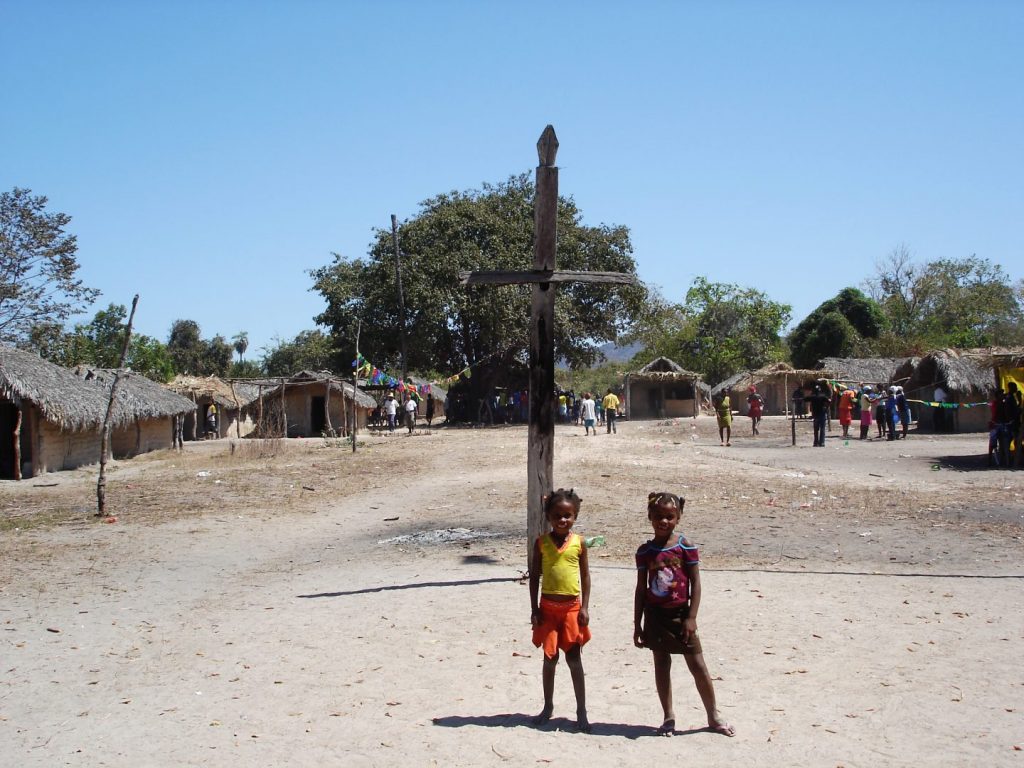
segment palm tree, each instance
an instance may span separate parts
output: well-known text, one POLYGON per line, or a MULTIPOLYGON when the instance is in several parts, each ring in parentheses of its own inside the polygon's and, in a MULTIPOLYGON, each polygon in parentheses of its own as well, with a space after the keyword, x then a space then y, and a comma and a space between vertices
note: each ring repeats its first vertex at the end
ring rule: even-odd
POLYGON ((246 331, 241 331, 233 337, 234 349, 239 355, 240 362, 244 362, 244 354, 248 346, 248 335, 246 331))

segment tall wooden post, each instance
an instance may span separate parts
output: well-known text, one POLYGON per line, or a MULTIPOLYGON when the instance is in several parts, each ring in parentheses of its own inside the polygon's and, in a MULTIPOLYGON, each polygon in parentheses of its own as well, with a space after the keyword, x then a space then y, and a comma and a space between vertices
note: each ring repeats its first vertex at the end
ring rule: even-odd
POLYGON ((534 540, 546 530, 541 496, 553 489, 553 465, 555 402, 554 310, 556 284, 569 282, 629 285, 636 283, 635 275, 614 272, 558 271, 555 264, 557 234, 558 170, 554 164, 559 142, 551 125, 545 128, 537 145, 540 164, 536 172, 534 266, 530 271, 511 271, 505 270, 462 272, 460 277, 464 285, 532 285, 530 328, 530 368, 527 506, 527 564, 534 540))
POLYGON ((391 214, 393 244, 395 253, 396 282, 399 310, 401 365, 401 381, 405 381, 407 377, 406 332, 406 323, 404 299, 401 276, 400 254, 396 214, 391 214))
POLYGON ((354 455, 357 450, 357 420, 358 414, 356 397, 358 380, 359 364, 359 342, 361 330, 361 319, 357 321, 357 331, 355 341, 355 355, 356 365, 353 376, 352 411, 352 423, 350 431, 352 443, 352 451, 354 455))
MULTIPOLYGON (((552 491, 555 399, 554 366, 546 361, 554 361, 554 323, 555 289, 551 283, 535 283, 532 287, 529 374, 530 389, 529 406, 527 558, 528 562, 533 543, 546 529, 541 496, 552 491)), ((558 143, 554 128, 549 124, 544 130, 537 144, 539 164, 536 171, 534 270, 554 270, 556 265, 558 182, 558 169, 555 165, 558 143)))

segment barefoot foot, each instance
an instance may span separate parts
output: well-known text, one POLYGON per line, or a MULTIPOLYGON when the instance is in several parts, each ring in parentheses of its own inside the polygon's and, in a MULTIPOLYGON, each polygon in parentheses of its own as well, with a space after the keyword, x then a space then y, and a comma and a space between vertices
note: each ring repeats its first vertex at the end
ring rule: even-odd
POLYGON ((551 719, 553 711, 553 705, 545 705, 545 706, 540 713, 531 719, 532 724, 537 725, 541 725, 547 722, 551 719))
POLYGON ((588 734, 592 733, 592 727, 588 719, 586 711, 577 711, 577 728, 579 732, 588 734))
POLYGON ((657 728, 657 733, 659 736, 672 737, 675 731, 675 722, 674 718, 668 718, 657 728))
POLYGON ((732 725, 720 720, 710 722, 708 727, 711 732, 730 737, 735 736, 735 730, 732 725))

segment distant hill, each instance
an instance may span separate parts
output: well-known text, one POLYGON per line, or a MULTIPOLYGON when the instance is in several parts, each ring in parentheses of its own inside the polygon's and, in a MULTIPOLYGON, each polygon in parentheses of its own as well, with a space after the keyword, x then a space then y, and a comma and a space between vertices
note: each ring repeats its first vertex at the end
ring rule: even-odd
POLYGON ((598 347, 604 354, 608 362, 627 362, 644 347, 638 342, 624 346, 618 346, 614 343, 609 342, 598 347))

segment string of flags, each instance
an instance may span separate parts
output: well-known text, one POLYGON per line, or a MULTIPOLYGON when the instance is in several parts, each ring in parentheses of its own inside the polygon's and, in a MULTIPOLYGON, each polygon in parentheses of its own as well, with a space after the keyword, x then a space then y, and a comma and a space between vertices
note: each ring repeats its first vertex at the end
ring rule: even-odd
MULTIPOLYGON (((427 384, 418 386, 389 375, 369 362, 361 353, 357 353, 356 359, 352 361, 352 366, 356 371, 356 375, 365 377, 370 385, 383 385, 401 392, 412 391, 421 397, 431 393, 431 385, 427 384)), ((452 384, 462 379, 470 379, 472 375, 472 368, 493 357, 498 353, 494 353, 483 358, 475 363, 464 368, 451 376, 441 379, 446 384, 452 384)))
POLYGON ((365 377, 370 385, 382 385, 401 393, 408 393, 421 397, 431 394, 432 389, 430 384, 416 385, 410 382, 405 382, 400 379, 388 374, 371 363, 361 353, 357 353, 357 358, 351 362, 357 376, 365 377))
POLYGON ((916 403, 930 407, 935 408, 949 409, 968 408, 987 406, 988 402, 968 403, 954 403, 946 402, 926 401, 910 399, 906 401, 916 403))

